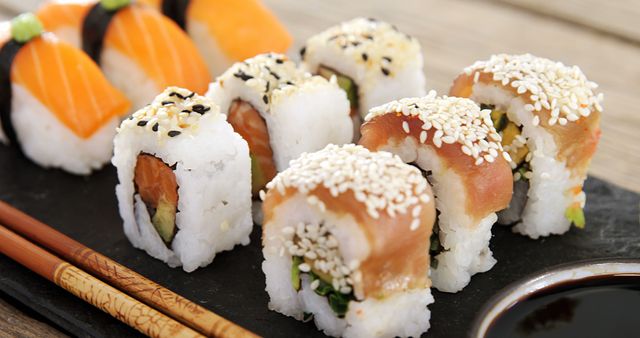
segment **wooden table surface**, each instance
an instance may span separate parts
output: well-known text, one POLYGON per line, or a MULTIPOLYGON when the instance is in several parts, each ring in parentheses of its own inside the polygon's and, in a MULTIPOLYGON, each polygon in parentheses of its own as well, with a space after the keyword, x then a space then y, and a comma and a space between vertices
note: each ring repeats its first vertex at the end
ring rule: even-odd
MULTIPOLYGON (((399 0, 395 1, 381 0, 263 0, 287 26, 295 38, 295 44, 289 53, 297 59, 297 51, 306 38, 335 23, 358 16, 375 17, 396 24, 401 30, 418 38, 422 45, 428 87, 442 93, 446 93, 453 79, 465 66, 496 53, 530 53, 581 67, 590 80, 597 82, 605 95, 604 112, 602 116, 602 138, 590 170, 591 174, 640 193, 640 163, 640 110, 640 70, 640 0, 618 0, 614 1, 580 0, 547 1, 529 0, 399 0)), ((36 321, 0 299, 0 336, 51 336, 52 328, 46 325, 32 324, 36 321), (15 326, 26 328, 23 332, 14 330, 15 326)), ((33 9, 41 1, 31 0, 0 0, 0 19, 8 18, 19 12, 33 9)))

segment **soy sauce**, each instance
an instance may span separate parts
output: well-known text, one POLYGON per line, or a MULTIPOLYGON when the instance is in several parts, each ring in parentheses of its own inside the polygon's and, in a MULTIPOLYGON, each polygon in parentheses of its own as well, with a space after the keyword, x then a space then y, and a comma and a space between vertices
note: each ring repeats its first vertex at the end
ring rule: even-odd
POLYGON ((522 300, 502 314, 491 324, 486 337, 491 338, 514 337, 540 338, 573 337, 640 337, 640 276, 608 276, 591 278, 582 280, 578 283, 566 283, 540 291, 522 300))

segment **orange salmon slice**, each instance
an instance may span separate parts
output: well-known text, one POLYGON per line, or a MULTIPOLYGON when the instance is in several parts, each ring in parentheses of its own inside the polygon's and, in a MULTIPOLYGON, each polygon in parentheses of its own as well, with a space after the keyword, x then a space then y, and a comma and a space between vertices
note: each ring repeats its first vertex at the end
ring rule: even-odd
POLYGON ((130 103, 123 94, 111 85, 104 76, 98 66, 82 51, 72 46, 60 41, 53 35, 46 33, 23 46, 17 54, 11 69, 11 78, 13 83, 23 86, 46 107, 66 126, 76 135, 82 138, 88 138, 115 116, 121 116, 128 112, 130 103))
POLYGON ((247 142, 250 150, 252 175, 252 192, 255 197, 265 185, 274 178, 277 172, 273 159, 273 152, 270 144, 268 130, 265 122, 257 111, 248 103, 241 100, 235 100, 231 105, 228 115, 228 121, 237 133, 241 135, 247 142))

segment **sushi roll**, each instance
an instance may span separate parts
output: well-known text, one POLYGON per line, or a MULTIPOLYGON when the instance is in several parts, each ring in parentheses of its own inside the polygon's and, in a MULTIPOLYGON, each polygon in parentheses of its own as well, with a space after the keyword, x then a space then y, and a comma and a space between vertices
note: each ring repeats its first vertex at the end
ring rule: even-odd
POLYGON ((140 0, 137 2, 148 4, 176 22, 193 40, 207 63, 211 76, 218 76, 234 63, 266 52, 285 53, 293 41, 286 29, 268 9, 257 0, 214 1, 210 0, 140 0))
POLYGON ((573 224, 580 228, 586 226, 583 210, 586 199, 583 187, 590 161, 595 151, 601 133, 599 124, 602 107, 603 94, 596 91, 597 84, 588 80, 577 66, 567 66, 561 63, 527 54, 521 55, 500 54, 491 56, 489 60, 477 62, 466 69, 455 81, 450 91, 451 95, 469 97, 483 107, 492 111, 491 116, 496 129, 502 136, 502 145, 511 154, 514 186, 514 196, 507 210, 499 214, 499 223, 514 224, 513 231, 534 238, 567 232, 573 224))
POLYGON ((188 90, 170 86, 149 105, 144 107, 122 122, 114 141, 114 155, 112 161, 117 170, 119 183, 116 188, 120 214, 124 221, 124 231, 133 245, 172 267, 182 266, 185 271, 190 272, 211 262, 218 251, 230 250, 237 244, 249 244, 249 235, 252 229, 250 183, 250 163, 248 145, 229 125, 215 103, 188 90))
POLYGON ((112 140, 121 116, 127 113, 130 103, 121 92, 111 86, 96 64, 80 50, 61 41, 51 33, 43 33, 42 25, 33 14, 24 14, 10 22, 0 23, 0 139, 1 143, 18 145, 24 154, 34 162, 44 167, 60 168, 74 174, 88 174, 108 162, 112 152, 112 140))
POLYGON ((434 199, 429 185, 418 169, 402 162, 400 158, 387 152, 371 152, 360 146, 349 144, 343 146, 329 145, 321 151, 304 154, 292 162, 290 168, 280 173, 268 185, 264 200, 263 250, 264 260, 262 267, 266 277, 266 290, 270 297, 269 308, 300 320, 313 320, 318 328, 330 336, 355 337, 417 337, 429 329, 430 312, 426 306, 434 302, 430 291, 429 268, 429 242, 435 217, 434 199))
POLYGON ((351 107, 351 114, 354 124, 354 141, 358 140, 361 121, 371 108, 399 98, 421 96, 425 95, 425 79, 423 73, 423 58, 419 41, 401 32, 394 25, 374 19, 356 18, 328 29, 310 38, 300 52, 303 66, 308 71, 329 78, 336 75, 339 86, 347 93, 351 107))
POLYGON ((252 160, 252 184, 254 196, 280 171, 288 167, 289 161, 303 153, 319 150, 330 143, 339 144, 351 142, 353 129, 349 114, 349 103, 345 94, 335 82, 304 72, 284 55, 270 53, 260 55, 235 64, 212 83, 207 94, 213 101, 219 103, 222 112, 228 115, 228 120, 237 132, 248 141, 252 160))
POLYGON ((36 12, 46 30, 56 33, 60 38, 82 49, 99 65, 110 82, 125 93, 132 102, 134 110, 140 108, 153 100, 154 96, 169 86, 177 86, 187 88, 204 95, 211 80, 205 63, 194 44, 184 32, 172 21, 148 6, 129 4, 129 0, 73 1, 58 0, 46 3, 36 12))
POLYGON ((507 207, 512 194, 512 184, 509 157, 500 144, 500 137, 492 125, 488 110, 481 110, 472 100, 453 97, 438 97, 432 90, 427 96, 419 98, 406 98, 373 108, 367 116, 362 127, 362 137, 359 143, 372 151, 386 150, 398 155, 406 162, 419 167, 432 185, 436 199, 436 207, 439 213, 430 244, 432 261, 431 272, 434 287, 444 292, 458 292, 468 284, 472 275, 490 270, 496 262, 489 247, 492 226, 497 220, 496 212, 507 207))

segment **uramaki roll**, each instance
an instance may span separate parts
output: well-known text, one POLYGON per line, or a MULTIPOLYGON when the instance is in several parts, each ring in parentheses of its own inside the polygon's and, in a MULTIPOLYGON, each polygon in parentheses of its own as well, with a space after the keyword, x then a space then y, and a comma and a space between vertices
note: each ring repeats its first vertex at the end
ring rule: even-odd
POLYGON ((432 256, 431 277, 435 287, 440 291, 457 292, 468 284, 473 274, 488 271, 496 262, 489 247, 492 226, 497 219, 496 212, 505 208, 511 198, 512 186, 509 164, 509 157, 502 149, 499 136, 493 127, 487 110, 482 110, 471 100, 453 97, 437 97, 432 90, 427 97, 402 99, 371 109, 361 129, 362 135, 360 144, 373 151, 386 150, 398 155, 407 163, 412 163, 421 169, 433 187, 439 213, 430 247, 432 256))
POLYGON ((417 168, 403 163, 398 157, 386 152, 371 152, 360 146, 350 144, 342 146, 330 145, 318 152, 306 154, 291 162, 291 167, 279 174, 267 186, 268 190, 264 198, 263 253, 265 260, 262 266, 266 276, 266 289, 271 299, 269 305, 271 309, 300 320, 313 318, 318 328, 333 336, 356 337, 370 337, 419 336, 429 328, 430 313, 426 306, 433 302, 429 287, 429 241, 435 216, 434 202, 430 187, 417 168))
POLYGON ((455 81, 450 91, 451 95, 468 97, 485 108, 492 110, 492 119, 498 132, 502 135, 502 143, 513 159, 514 197, 507 211, 501 213, 499 221, 506 224, 515 223, 514 231, 534 238, 567 232, 573 222, 578 228, 585 225, 583 209, 586 197, 582 188, 587 175, 587 170, 600 136, 599 124, 603 94, 596 92, 597 84, 588 80, 577 66, 570 67, 558 62, 528 54, 520 55, 501 54, 492 56, 489 60, 477 62, 466 69, 455 81))

